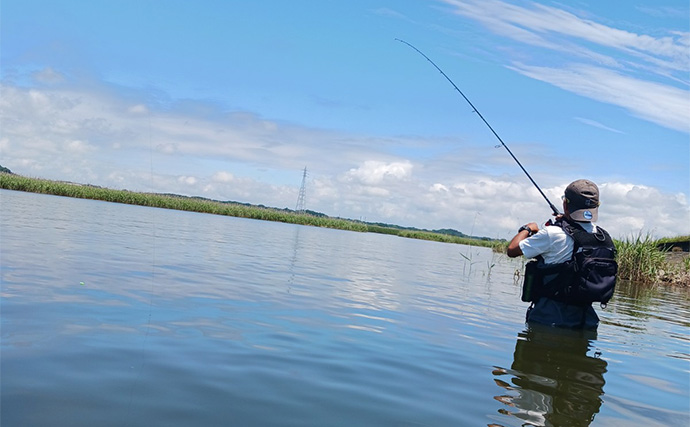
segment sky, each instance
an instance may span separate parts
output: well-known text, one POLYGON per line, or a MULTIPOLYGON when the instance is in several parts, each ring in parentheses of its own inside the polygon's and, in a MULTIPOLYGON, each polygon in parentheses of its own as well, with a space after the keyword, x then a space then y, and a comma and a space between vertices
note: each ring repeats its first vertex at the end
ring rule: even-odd
POLYGON ((509 239, 524 222, 544 223, 552 215, 548 204, 487 126, 449 82, 423 57, 396 38, 409 42, 435 62, 476 107, 558 209, 564 189, 573 180, 587 178, 599 184, 601 203, 598 223, 616 238, 690 235, 690 4, 685 0, 576 1, 572 2, 480 0, 303 0, 225 1, 125 0, 116 2, 69 0, 1 0, 0 5, 0 164, 21 175, 139 191, 172 193, 295 209, 306 167, 305 207, 328 215, 426 229, 450 228, 474 235, 509 239))

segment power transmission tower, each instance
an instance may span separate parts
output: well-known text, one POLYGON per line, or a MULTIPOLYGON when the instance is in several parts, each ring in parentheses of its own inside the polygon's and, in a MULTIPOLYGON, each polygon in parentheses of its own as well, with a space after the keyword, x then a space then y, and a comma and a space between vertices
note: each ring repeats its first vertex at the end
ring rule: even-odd
POLYGON ((295 211, 299 214, 305 213, 306 197, 306 186, 307 170, 306 165, 303 171, 303 176, 301 185, 296 206, 295 211))

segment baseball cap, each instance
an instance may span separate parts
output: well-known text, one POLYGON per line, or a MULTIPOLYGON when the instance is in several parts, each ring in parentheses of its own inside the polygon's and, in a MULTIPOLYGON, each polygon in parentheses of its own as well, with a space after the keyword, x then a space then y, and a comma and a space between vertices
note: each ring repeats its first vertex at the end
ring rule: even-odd
POLYGON ((566 199, 571 218, 576 221, 585 222, 596 222, 598 218, 599 194, 599 190, 595 183, 585 179, 579 179, 568 185, 564 195, 566 199))

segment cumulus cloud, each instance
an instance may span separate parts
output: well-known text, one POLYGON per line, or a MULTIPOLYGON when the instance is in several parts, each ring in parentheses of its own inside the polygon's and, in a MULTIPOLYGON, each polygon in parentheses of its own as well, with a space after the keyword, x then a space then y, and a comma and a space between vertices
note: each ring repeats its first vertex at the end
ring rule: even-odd
POLYGON ((234 178, 233 174, 228 172, 223 171, 217 172, 212 176, 211 180, 217 182, 223 183, 227 183, 231 182, 235 179, 234 178))
POLYGON ((149 113, 149 109, 144 105, 142 104, 138 104, 132 106, 127 109, 127 111, 133 114, 145 114, 149 113))
POLYGON ((447 192, 449 191, 447 187, 444 185, 439 183, 435 183, 430 187, 430 191, 433 192, 447 192))
POLYGON ((622 234, 634 234, 644 231, 660 236, 685 235, 690 231, 690 209, 686 195, 681 193, 675 194, 666 194, 655 188, 637 184, 615 182, 602 184, 601 188, 602 198, 602 206, 599 211, 608 212, 605 217, 616 221, 616 228, 622 234))
POLYGON ((191 186, 195 185, 198 181, 196 177, 190 176, 179 176, 177 179, 178 183, 179 183, 191 186))
POLYGON ((387 180, 404 180, 411 176, 413 165, 409 161, 401 162, 394 162, 388 163, 380 161, 368 160, 358 167, 350 169, 345 175, 346 181, 354 181, 366 184, 379 184, 387 180))
MULTIPOLYGON (((500 155, 466 146, 459 153, 421 159, 389 152, 385 147, 428 146, 434 142, 419 138, 377 138, 325 131, 265 119, 253 114, 218 111, 208 116, 171 109, 161 110, 145 102, 117 96, 105 90, 62 88, 34 89, 3 85, 0 105, 2 164, 20 174, 141 191, 169 192, 272 206, 295 208, 304 166, 308 165, 307 208, 330 215, 432 229, 449 228, 490 237, 509 238, 519 226, 528 221, 544 222, 551 213, 543 198, 524 176, 497 176, 486 172, 509 161, 504 152, 500 155)), ((601 224, 617 237, 647 229, 659 236, 690 234, 688 203, 684 194, 669 194, 654 188, 637 184, 600 180, 594 175, 602 190, 601 224)), ((557 202, 568 181, 543 188, 550 200, 557 202)), ((541 152, 532 156, 532 160, 554 165, 554 159, 541 152)))
MULTIPOLYGON (((475 221, 476 213, 482 214, 476 219, 475 230, 489 237, 504 237, 510 235, 522 224, 533 221, 542 224, 551 217, 551 211, 546 202, 536 189, 528 182, 482 177, 467 177, 466 181, 447 186, 447 191, 438 191, 434 185, 424 195, 424 205, 436 208, 428 214, 441 224, 461 224, 460 228, 467 233, 475 221)), ((651 232, 656 237, 683 235, 690 233, 690 206, 684 193, 673 194, 665 193, 655 188, 628 183, 612 182, 600 182, 601 202, 599 223, 617 238, 623 238, 632 234, 651 232)), ((560 198, 568 182, 564 182, 556 186, 543 188, 547 197, 558 209, 562 210, 560 198)))
POLYGON ((147 154, 153 150, 162 154, 200 156, 230 163, 247 163, 257 167, 301 168, 314 156, 318 157, 322 166, 327 169, 334 160, 330 146, 335 145, 349 147, 337 160, 355 164, 378 152, 374 147, 386 144, 375 141, 364 142, 355 138, 345 139, 339 134, 267 120, 251 113, 215 111, 206 117, 171 109, 155 111, 143 103, 132 103, 129 99, 101 88, 86 90, 63 87, 36 89, 5 84, 1 88, 0 108, 2 112, 3 136, 7 144, 28 155, 38 152, 57 152, 61 150, 60 144, 69 140, 78 140, 93 147, 121 150, 118 158, 126 157, 122 150, 134 149, 147 154))

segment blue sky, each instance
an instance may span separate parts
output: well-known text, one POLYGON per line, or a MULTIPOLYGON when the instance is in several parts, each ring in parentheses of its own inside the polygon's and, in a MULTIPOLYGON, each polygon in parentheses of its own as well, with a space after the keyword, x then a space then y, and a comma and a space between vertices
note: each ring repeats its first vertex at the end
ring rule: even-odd
POLYGON ((4 0, 0 4, 1 35, 0 164, 19 174, 134 190, 167 192, 291 208, 295 208, 305 165, 308 169, 306 207, 330 215, 425 228, 452 228, 485 236, 509 238, 523 222, 547 220, 551 210, 497 140, 450 84, 420 55, 395 39, 407 40, 428 55, 466 94, 558 207, 564 187, 572 180, 589 177, 601 187, 600 223, 616 237, 649 232, 658 237, 690 233, 690 8, 687 1, 662 0, 587 2, 460 0, 394 1, 127 1, 115 2, 4 0))

